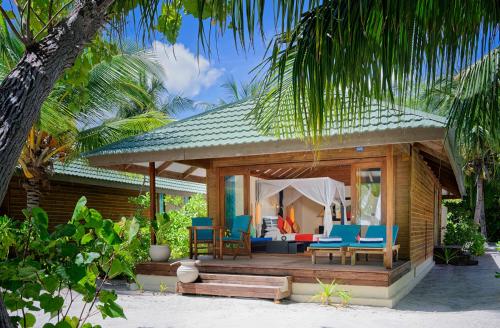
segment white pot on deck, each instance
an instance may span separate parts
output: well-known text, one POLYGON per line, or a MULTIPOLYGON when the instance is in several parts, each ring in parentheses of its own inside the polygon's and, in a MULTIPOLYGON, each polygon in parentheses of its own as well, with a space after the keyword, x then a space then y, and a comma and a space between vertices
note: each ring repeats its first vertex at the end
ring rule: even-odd
POLYGON ((151 245, 149 250, 149 254, 152 261, 157 262, 167 262, 170 257, 171 252, 169 246, 167 245, 151 245))
POLYGON ((195 266, 200 264, 199 260, 194 261, 192 260, 184 260, 178 262, 181 264, 177 270, 177 277, 180 282, 185 283, 191 283, 197 280, 199 275, 199 271, 197 267, 195 266))

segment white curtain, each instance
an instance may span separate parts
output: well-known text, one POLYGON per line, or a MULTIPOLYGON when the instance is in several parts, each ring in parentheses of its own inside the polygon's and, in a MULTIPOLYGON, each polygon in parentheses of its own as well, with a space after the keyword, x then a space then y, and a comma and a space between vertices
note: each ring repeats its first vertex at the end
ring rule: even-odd
POLYGON ((309 178, 305 179, 294 179, 272 180, 261 180, 257 181, 257 193, 256 191, 257 202, 261 202, 262 200, 278 193, 282 190, 288 188, 285 193, 284 200, 284 206, 287 206, 303 195, 321 205, 325 207, 323 222, 325 235, 329 235, 333 225, 332 220, 331 205, 336 201, 342 203, 345 211, 345 188, 344 183, 328 178, 309 178))
POLYGON ((284 190, 283 203, 284 208, 288 207, 290 205, 303 196, 303 194, 292 187, 288 187, 284 190))

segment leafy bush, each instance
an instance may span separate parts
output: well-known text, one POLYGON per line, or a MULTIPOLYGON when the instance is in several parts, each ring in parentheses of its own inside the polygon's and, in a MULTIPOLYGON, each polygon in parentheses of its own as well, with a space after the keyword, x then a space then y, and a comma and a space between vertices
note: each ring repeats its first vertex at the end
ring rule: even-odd
POLYGON ((189 235, 187 227, 191 226, 191 218, 195 217, 206 216, 207 214, 207 205, 204 195, 198 194, 191 197, 187 203, 183 204, 182 196, 165 196, 165 202, 168 207, 173 207, 178 208, 167 212, 170 220, 168 225, 163 225, 158 231, 157 236, 166 242, 169 246, 171 250, 171 257, 175 259, 185 257, 189 254, 189 235))
MULTIPOLYGON (((168 244, 171 250, 171 256, 173 259, 185 257, 189 254, 189 236, 187 227, 191 225, 191 217, 207 216, 207 205, 204 195, 198 194, 193 196, 184 204, 183 198, 179 196, 175 196, 165 195, 165 208, 170 209, 167 213, 168 219, 163 220, 168 223, 158 225, 158 229, 155 233, 158 244, 168 244)), ((150 258, 148 253, 150 242, 150 223, 148 218, 143 214, 149 206, 149 193, 135 197, 129 198, 129 202, 137 205, 137 210, 133 218, 122 218, 122 224, 127 225, 129 221, 134 219, 138 221, 140 225, 140 229, 136 236, 138 247, 132 248, 133 252, 124 256, 131 265, 146 261, 150 258)), ((163 218, 162 214, 157 214, 157 218, 161 215, 163 218)))
POLYGON ((445 245, 460 245, 464 251, 469 252, 473 255, 480 256, 485 253, 485 244, 486 240, 479 230, 479 226, 473 221, 473 211, 466 205, 464 201, 458 200, 444 202, 449 211, 447 219, 448 221, 444 238, 445 245))
POLYGON ((138 228, 136 224, 129 224, 127 232, 121 225, 103 218, 97 210, 86 208, 86 200, 83 196, 77 203, 72 217, 67 224, 60 225, 50 234, 48 230, 48 216, 41 208, 34 208, 29 212, 25 211, 26 220, 22 224, 1 218, 2 227, 7 227, 11 233, 0 235, 0 244, 3 250, 11 248, 16 256, 8 256, 4 250, 0 259, 0 280, 1 296, 8 310, 12 313, 11 319, 16 326, 33 327, 36 321, 33 312, 43 311, 51 316, 51 323, 47 323, 42 327, 95 327, 86 321, 96 312, 100 312, 103 317, 125 317, 122 308, 116 303, 117 297, 116 292, 103 289, 105 281, 121 274, 134 278, 132 270, 123 259, 121 254, 130 247, 138 228), (69 315, 74 300, 81 298, 86 304, 82 311, 78 311, 78 316, 69 315))

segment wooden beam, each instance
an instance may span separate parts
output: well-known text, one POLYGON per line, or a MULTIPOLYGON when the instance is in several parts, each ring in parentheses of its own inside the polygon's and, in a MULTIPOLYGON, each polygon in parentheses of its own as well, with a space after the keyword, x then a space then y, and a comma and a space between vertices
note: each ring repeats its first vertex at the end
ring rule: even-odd
MULTIPOLYGON (((192 182, 201 183, 206 183, 206 178, 197 176, 189 176, 185 178, 182 177, 182 173, 175 172, 164 170, 163 172, 155 174, 158 177, 167 178, 171 179, 188 181, 192 182)), ((108 169, 112 169, 145 175, 149 175, 148 167, 133 164, 131 165, 119 165, 107 167, 108 169), (125 170, 125 166, 129 166, 126 168, 125 170)))
POLYGON ((168 168, 173 162, 171 161, 166 161, 162 163, 156 170, 156 174, 158 174, 162 172, 168 168))
POLYGON ((198 169, 198 167, 191 166, 191 167, 186 170, 186 171, 182 173, 182 178, 184 179, 191 175, 192 173, 198 169))
MULTIPOLYGON (((422 143, 415 143, 414 146, 417 150, 422 151, 445 163, 446 165, 447 166, 451 168, 451 165, 449 164, 449 160, 446 154, 441 152, 435 150, 422 143)), ((443 152, 444 152, 444 146, 443 148, 443 152)))
POLYGON ((393 242, 393 227, 395 220, 395 177, 393 147, 392 145, 389 145, 387 150, 386 165, 386 195, 387 207, 386 214, 386 251, 384 255, 384 264, 387 269, 392 269, 393 263, 393 250, 392 246, 393 242))
POLYGON ((194 166, 200 168, 208 169, 212 167, 212 161, 208 159, 200 159, 196 160, 183 160, 175 161, 178 163, 185 164, 190 166, 194 166))
MULTIPOLYGON (((150 211, 149 215, 151 223, 155 218, 156 212, 156 175, 155 162, 149 162, 149 182, 150 204, 150 211)), ((155 244, 156 243, 154 231, 151 225, 151 244, 155 244)))

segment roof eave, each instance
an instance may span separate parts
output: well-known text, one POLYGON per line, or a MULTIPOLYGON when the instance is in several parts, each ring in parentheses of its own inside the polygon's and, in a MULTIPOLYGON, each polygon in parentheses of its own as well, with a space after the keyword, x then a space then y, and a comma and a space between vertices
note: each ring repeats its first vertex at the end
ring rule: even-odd
MULTIPOLYGON (((97 155, 92 155, 88 156, 89 161, 92 166, 104 167, 112 165, 140 163, 162 161, 180 161, 256 155, 290 152, 310 151, 313 149, 311 145, 307 145, 303 140, 278 140, 262 142, 193 148, 183 148, 171 150, 159 151, 137 152, 121 153, 97 155)), ((336 149, 349 148, 361 146, 371 146, 408 143, 436 140, 443 140, 446 132, 444 127, 417 127, 413 128, 401 128, 389 130, 364 132, 365 133, 355 133, 342 136, 334 136, 327 139, 319 146, 319 149, 336 149)))

